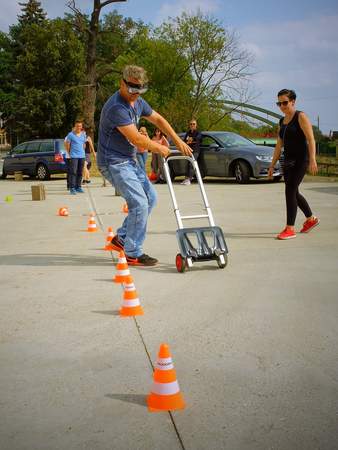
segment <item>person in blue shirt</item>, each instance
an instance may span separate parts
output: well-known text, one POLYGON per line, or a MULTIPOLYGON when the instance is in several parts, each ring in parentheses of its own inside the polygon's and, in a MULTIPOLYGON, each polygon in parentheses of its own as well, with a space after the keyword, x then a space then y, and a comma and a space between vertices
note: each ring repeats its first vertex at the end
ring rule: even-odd
POLYGON ((111 96, 102 108, 100 120, 97 157, 98 168, 104 177, 108 179, 126 201, 128 206, 128 215, 112 240, 112 246, 117 251, 124 250, 128 264, 151 266, 157 264, 158 260, 145 254, 142 247, 146 236, 146 230, 148 217, 156 202, 156 192, 145 172, 136 160, 136 147, 147 149, 164 157, 169 155, 168 147, 155 142, 138 132, 138 124, 141 116, 150 122, 171 138, 176 147, 183 155, 191 156, 192 152, 189 146, 181 140, 166 119, 152 109, 149 104, 139 95, 146 92, 148 79, 146 72, 142 67, 130 65, 124 68, 120 85, 120 89, 111 96))
POLYGON ((82 175, 85 159, 85 145, 87 138, 86 134, 83 130, 83 126, 82 121, 76 121, 73 130, 66 136, 65 143, 66 150, 70 157, 69 167, 70 171, 69 184, 70 182, 70 194, 73 195, 84 192, 81 186, 82 179, 82 175))

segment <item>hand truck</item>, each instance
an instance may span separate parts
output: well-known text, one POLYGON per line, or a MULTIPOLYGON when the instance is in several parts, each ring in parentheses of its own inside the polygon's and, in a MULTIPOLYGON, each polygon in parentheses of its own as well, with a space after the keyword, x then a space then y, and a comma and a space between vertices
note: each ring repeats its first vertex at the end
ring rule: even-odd
POLYGON ((168 158, 163 158, 163 167, 164 173, 171 197, 178 228, 176 235, 178 241, 180 252, 176 256, 176 267, 178 272, 182 273, 191 268, 195 262, 203 261, 216 260, 219 268, 225 268, 228 262, 228 250, 225 241, 222 229, 215 225, 204 187, 198 164, 193 155, 191 157, 182 155, 175 155, 171 154, 168 158), (169 161, 181 159, 188 160, 188 164, 192 164, 204 204, 205 214, 181 216, 176 199, 170 174, 169 161), (210 226, 185 228, 183 225, 183 220, 199 219, 208 218, 210 226))

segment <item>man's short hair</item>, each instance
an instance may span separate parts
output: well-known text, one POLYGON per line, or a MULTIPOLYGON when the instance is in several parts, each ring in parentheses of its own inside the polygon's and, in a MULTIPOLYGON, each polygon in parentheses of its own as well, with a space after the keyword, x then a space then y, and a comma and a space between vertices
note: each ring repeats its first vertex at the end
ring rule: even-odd
POLYGON ((138 80, 142 85, 147 83, 148 79, 147 74, 144 68, 134 65, 128 65, 124 67, 122 75, 123 79, 127 80, 131 78, 138 80))

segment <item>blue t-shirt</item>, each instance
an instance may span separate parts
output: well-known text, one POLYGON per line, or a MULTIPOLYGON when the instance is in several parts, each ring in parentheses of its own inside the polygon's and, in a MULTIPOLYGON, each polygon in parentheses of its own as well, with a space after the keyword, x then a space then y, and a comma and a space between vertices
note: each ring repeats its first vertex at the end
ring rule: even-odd
POLYGON ((70 143, 70 157, 73 158, 85 158, 85 153, 84 146, 86 142, 87 137, 85 132, 81 132, 81 133, 78 137, 73 131, 69 133, 65 139, 67 141, 70 143))
POLYGON ((125 126, 133 124, 137 127, 141 116, 150 116, 152 113, 152 109, 145 100, 140 97, 136 100, 133 106, 122 97, 118 90, 108 100, 103 107, 101 113, 99 129, 97 160, 98 164, 117 164, 135 158, 136 152, 135 146, 124 137, 116 127, 125 126))

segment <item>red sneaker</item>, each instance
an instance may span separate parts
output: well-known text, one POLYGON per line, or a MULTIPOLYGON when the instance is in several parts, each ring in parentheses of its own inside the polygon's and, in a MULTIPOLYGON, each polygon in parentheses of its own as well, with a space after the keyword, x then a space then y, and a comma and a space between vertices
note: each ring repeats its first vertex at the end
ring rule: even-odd
POLYGON ((284 240, 291 239, 296 237, 296 233, 292 230, 288 228, 285 228, 282 232, 277 235, 277 239, 282 240, 284 240))
POLYGON ((302 233, 307 233, 312 229, 319 224, 320 220, 316 217, 308 219, 304 222, 303 227, 300 231, 302 233))

